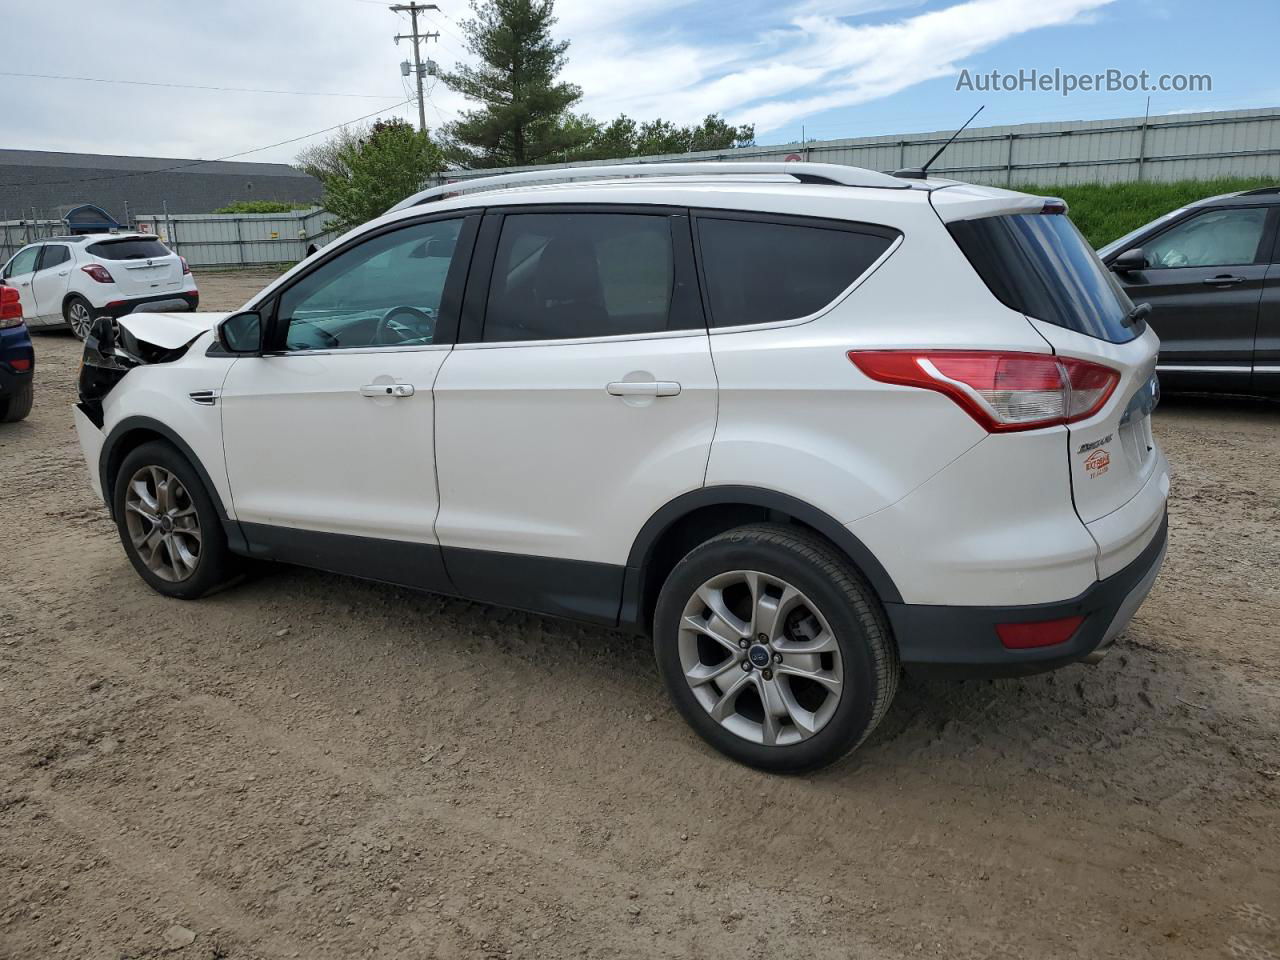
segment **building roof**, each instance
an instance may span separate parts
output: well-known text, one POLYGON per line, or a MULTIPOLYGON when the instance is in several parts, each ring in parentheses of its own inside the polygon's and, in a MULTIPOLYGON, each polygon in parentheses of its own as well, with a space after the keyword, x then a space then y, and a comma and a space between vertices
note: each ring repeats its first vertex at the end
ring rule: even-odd
POLYGON ((0 166, 18 166, 22 167, 90 169, 128 173, 166 171, 176 173, 298 177, 306 175, 287 164, 240 161, 212 161, 206 162, 190 159, 124 156, 13 149, 0 149, 0 166), (181 169, 167 170, 174 167, 181 169))

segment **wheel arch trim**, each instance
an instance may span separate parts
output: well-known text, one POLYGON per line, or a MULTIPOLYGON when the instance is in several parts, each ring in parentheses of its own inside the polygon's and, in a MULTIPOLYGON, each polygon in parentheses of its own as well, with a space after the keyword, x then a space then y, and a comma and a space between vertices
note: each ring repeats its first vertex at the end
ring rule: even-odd
POLYGON ((227 536, 231 551, 239 553, 247 552, 247 545, 239 525, 235 520, 230 519, 219 492, 210 475, 190 445, 173 429, 160 421, 144 416, 129 416, 113 426, 104 441, 99 457, 98 470, 104 499, 109 513, 114 517, 115 479, 110 468, 114 461, 117 465, 124 456, 117 454, 128 435, 140 432, 155 434, 173 445, 187 460, 198 475, 216 510, 227 536))
POLYGON ((640 530, 629 553, 620 616, 620 625, 640 626, 644 616, 642 608, 647 586, 645 572, 658 542, 682 519, 703 508, 718 506, 743 506, 760 508, 785 514, 823 535, 845 554, 867 579, 882 603, 902 603, 902 595, 883 565, 858 537, 825 512, 797 498, 770 489, 743 485, 714 485, 691 491, 672 500, 655 512, 640 530))

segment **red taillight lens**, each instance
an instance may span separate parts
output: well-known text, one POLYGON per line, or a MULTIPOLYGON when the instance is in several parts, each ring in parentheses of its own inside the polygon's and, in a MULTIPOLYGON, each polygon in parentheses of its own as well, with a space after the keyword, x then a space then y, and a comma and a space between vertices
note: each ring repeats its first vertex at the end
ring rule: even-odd
POLYGON ((24 321, 19 292, 16 288, 0 285, 0 328, 16 327, 24 321))
POLYGON ((189 275, 191 272, 187 260, 182 255, 179 258, 181 262, 183 275, 189 275))
POLYGON ((1118 371, 1086 361, 1041 354, 1000 351, 930 351, 892 350, 888 351, 849 351, 848 358, 867 376, 878 381, 932 390, 947 395, 989 432, 1010 432, 1063 424, 1090 417, 1103 406, 1119 381, 1118 371))
POLYGON ((13 359, 9 361, 9 366, 16 372, 20 373, 30 371, 32 364, 31 358, 23 358, 13 359))
POLYGON ((98 264, 89 264, 80 268, 98 283, 114 283, 113 278, 107 269, 98 264))
POLYGON ((1074 616, 1055 620, 996 624, 996 631, 1004 647, 1011 649, 1028 649, 1056 645, 1070 640, 1084 620, 1084 616, 1074 616))

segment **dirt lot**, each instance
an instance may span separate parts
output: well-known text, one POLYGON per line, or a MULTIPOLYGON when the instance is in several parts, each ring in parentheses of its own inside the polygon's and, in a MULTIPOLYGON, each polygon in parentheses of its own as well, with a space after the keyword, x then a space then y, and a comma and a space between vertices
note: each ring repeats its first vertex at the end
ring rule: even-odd
MULTIPOLYGON (((86 479, 70 416, 78 348, 66 334, 39 336, 36 410, 27 422, 0 428, 0 885, 0 957, 108 957, 607 957, 804 958, 1280 957, 1280 407, 1169 399, 1158 414, 1158 433, 1176 470, 1169 560, 1154 593, 1117 649, 1103 664, 1020 681, 950 683, 909 678, 881 731, 848 763, 806 779, 763 776, 724 760, 695 739, 665 702, 646 642, 593 629, 285 567, 194 605, 158 598, 135 575, 86 479)), ((238 307, 260 278, 201 276, 207 309, 238 307)))

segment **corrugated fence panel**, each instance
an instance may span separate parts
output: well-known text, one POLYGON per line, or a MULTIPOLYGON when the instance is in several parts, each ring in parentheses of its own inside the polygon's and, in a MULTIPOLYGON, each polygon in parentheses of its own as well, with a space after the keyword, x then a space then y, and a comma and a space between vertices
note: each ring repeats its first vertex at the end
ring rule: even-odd
MULTIPOLYGON (((966 130, 930 169, 933 175, 1004 186, 1195 179, 1235 176, 1280 179, 1280 107, 1178 115, 985 127, 966 130)), ((339 235, 328 227, 333 217, 318 208, 284 214, 194 215, 134 214, 134 222, 156 231, 194 267, 256 266, 292 262, 303 258, 310 243, 325 245, 339 235)), ((781 161, 792 155, 806 160, 888 170, 921 165, 952 135, 948 131, 750 147, 732 150, 586 162, 580 167, 630 162, 656 163, 708 159, 781 161)), ((60 220, 11 220, 0 223, 0 263, 25 244, 64 231, 60 220)), ((483 170, 452 171, 436 179, 438 183, 547 166, 483 170)))

